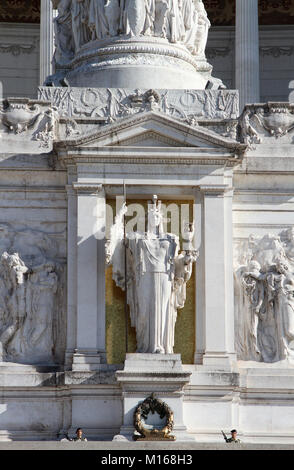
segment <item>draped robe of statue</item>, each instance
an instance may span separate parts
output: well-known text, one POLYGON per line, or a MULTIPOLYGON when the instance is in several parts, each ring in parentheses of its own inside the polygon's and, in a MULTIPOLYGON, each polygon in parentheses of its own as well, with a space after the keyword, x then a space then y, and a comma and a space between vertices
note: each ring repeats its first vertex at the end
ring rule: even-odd
POLYGON ((185 44, 191 53, 195 53, 196 41, 198 27, 199 15, 195 7, 193 0, 183 0, 182 5, 182 15, 184 27, 186 32, 185 37, 185 44))
POLYGON ((120 28, 122 33, 127 35, 134 36, 139 36, 143 32, 145 24, 146 16, 146 0, 122 0, 121 5, 121 19, 120 28))
POLYGON ((168 12, 169 26, 169 34, 168 34, 170 42, 175 43, 179 42, 183 42, 185 38, 185 29, 182 14, 180 7, 180 0, 169 0, 169 8, 168 12))
POLYGON ((129 258, 129 268, 133 270, 131 280, 128 284, 128 302, 131 307, 130 309, 132 326, 136 328, 138 349, 137 352, 144 353, 173 353, 173 331, 176 319, 177 312, 171 304, 172 285, 174 277, 173 264, 178 248, 178 240, 167 234, 162 235, 159 239, 154 237, 149 239, 143 235, 136 234, 134 238, 128 240, 129 258))
POLYGON ((58 16, 54 19, 55 41, 56 48, 55 53, 55 58, 56 62, 60 63, 67 62, 72 58, 74 51, 74 45, 72 33, 72 23, 71 6, 72 0, 53 0, 53 7, 58 9, 58 16))
POLYGON ((106 37, 109 33, 109 29, 106 15, 105 6, 105 0, 90 0, 89 15, 89 26, 92 32, 92 39, 102 39, 106 37))
POLYGON ((208 18, 204 5, 202 1, 199 1, 199 2, 195 4, 198 15, 198 22, 196 38, 196 54, 200 56, 205 56, 205 52, 208 36, 209 29, 211 25, 211 24, 208 18))
MULTIPOLYGON (((196 259, 196 252, 192 250, 179 254, 179 238, 175 235, 162 232, 162 215, 159 207, 155 203, 148 215, 148 229, 147 233, 134 232, 127 234, 126 240, 127 278, 127 302, 130 308, 131 324, 136 329, 137 353, 156 353, 173 354, 174 334, 178 308, 183 308, 186 300, 186 282, 190 279, 192 272, 192 264, 196 259)), ((111 238, 107 246, 107 262, 113 266, 113 278, 118 286, 124 289, 125 284, 124 261, 124 247, 122 217, 122 212, 117 217, 111 232, 111 238)))
POLYGON ((89 18, 88 20, 89 10, 89 0, 72 0, 72 10, 71 8, 72 16, 72 28, 75 46, 75 50, 78 51, 81 46, 89 42, 91 38, 90 35, 90 29, 88 24, 89 18))
POLYGON ((145 23, 144 27, 143 32, 146 35, 153 35, 154 33, 155 12, 155 0, 145 0, 145 23))

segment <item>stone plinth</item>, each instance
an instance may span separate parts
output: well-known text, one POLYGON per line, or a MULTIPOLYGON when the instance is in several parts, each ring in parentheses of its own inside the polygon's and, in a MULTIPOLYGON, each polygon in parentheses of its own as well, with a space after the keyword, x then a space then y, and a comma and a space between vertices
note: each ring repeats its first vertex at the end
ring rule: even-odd
POLYGON ((156 397, 166 402, 174 414, 174 428, 172 433, 179 441, 194 440, 187 433, 187 429, 184 424, 183 415, 183 396, 184 394, 183 387, 189 383, 191 373, 183 370, 180 355, 174 354, 127 354, 125 364, 124 370, 116 372, 116 377, 122 389, 123 397, 123 424, 120 431, 120 435, 113 438, 116 440, 124 439, 131 440, 134 432, 133 419, 134 411, 138 404, 154 392, 156 397))
POLYGON ((149 38, 139 37, 130 39, 116 39, 105 41, 94 41, 82 47, 72 62, 68 65, 69 69, 66 74, 66 79, 71 86, 78 87, 101 87, 124 88, 161 88, 163 83, 166 89, 181 89, 189 87, 197 89, 204 89, 211 74, 212 67, 204 59, 197 60, 187 50, 184 46, 171 44, 166 40, 158 38, 149 38))

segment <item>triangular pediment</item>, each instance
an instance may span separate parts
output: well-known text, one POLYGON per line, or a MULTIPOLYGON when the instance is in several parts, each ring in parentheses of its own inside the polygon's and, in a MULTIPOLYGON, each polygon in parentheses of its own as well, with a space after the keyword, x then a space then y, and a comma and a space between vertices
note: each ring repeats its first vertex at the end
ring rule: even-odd
MULTIPOLYGON (((182 147, 184 143, 180 140, 151 129, 152 130, 147 130, 137 133, 129 138, 117 140, 116 144, 117 146, 130 147, 168 147, 182 147)), ((190 147, 192 145, 186 144, 187 147, 190 147)))
POLYGON ((176 147, 202 149, 206 151, 210 149, 218 151, 224 150, 225 152, 234 153, 238 147, 243 145, 215 133, 202 126, 194 126, 161 113, 155 112, 147 112, 145 113, 140 113, 124 118, 122 118, 113 123, 100 127, 97 131, 66 142, 66 146, 70 148, 78 147, 82 150, 83 148, 92 149, 104 147, 129 147, 133 148, 148 147, 164 147, 169 148, 176 147))

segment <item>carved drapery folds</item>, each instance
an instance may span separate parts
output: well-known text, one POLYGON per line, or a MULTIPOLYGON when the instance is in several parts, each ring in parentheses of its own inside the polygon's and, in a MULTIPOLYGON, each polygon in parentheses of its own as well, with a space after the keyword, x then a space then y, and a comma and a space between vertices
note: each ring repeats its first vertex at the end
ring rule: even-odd
POLYGON ((65 337, 64 296, 64 259, 58 255, 58 247, 54 238, 42 232, 25 229, 15 231, 7 224, 1 224, 0 229, 0 362, 4 361, 31 364, 52 364, 62 361, 63 357, 65 337))
POLYGON ((58 10, 58 15, 55 20, 56 44, 55 60, 59 64, 64 64, 72 59, 74 55, 84 45, 94 40, 102 40, 122 36, 128 37, 151 36, 165 39, 171 43, 179 43, 185 45, 191 54, 204 57, 210 23, 202 0, 93 0, 52 0, 54 8, 58 10))
POLYGON ((270 363, 287 359, 293 361, 294 357, 294 226, 276 235, 268 234, 261 238, 252 237, 238 246, 238 266, 235 271, 235 303, 236 325, 236 348, 240 360, 251 360, 270 363))

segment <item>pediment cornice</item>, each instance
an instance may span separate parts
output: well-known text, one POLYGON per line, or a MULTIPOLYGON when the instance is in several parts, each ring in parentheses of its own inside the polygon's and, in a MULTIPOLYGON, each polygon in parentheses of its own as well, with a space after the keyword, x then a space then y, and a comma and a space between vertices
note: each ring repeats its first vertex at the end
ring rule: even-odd
POLYGON ((54 147, 58 150, 65 149, 71 150, 74 149, 94 147, 108 147, 120 145, 127 146, 128 141, 131 139, 139 140, 141 134, 143 137, 147 132, 155 134, 164 141, 168 142, 169 146, 173 146, 173 140, 176 147, 196 147, 220 148, 231 153, 241 154, 245 152, 247 146, 228 138, 223 137, 208 129, 202 126, 193 126, 161 113, 151 111, 139 115, 137 114, 123 119, 118 122, 111 123, 101 127, 96 131, 69 139, 56 142, 54 147))

